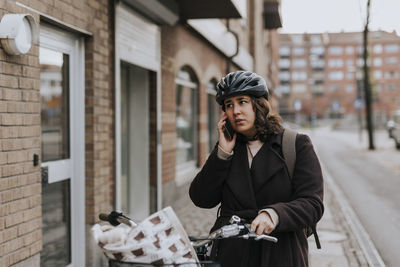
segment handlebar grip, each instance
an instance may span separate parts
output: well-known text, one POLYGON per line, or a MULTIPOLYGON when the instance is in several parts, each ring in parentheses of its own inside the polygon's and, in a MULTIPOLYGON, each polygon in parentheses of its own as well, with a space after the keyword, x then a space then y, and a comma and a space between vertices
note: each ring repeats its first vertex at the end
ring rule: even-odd
POLYGON ((103 221, 107 221, 108 223, 109 219, 109 215, 104 213, 100 213, 102 214, 99 214, 99 219, 103 221))
POLYGON ((274 237, 267 235, 260 235, 256 237, 255 236, 255 240, 259 240, 261 239, 273 242, 273 243, 277 243, 278 241, 279 240, 275 237, 274 237))
POLYGON ((124 216, 121 212, 113 211, 109 214, 102 213, 98 215, 100 220, 109 222, 110 224, 114 226, 118 226, 121 223, 128 224, 126 225, 131 225, 130 221, 131 221, 128 217, 124 216))

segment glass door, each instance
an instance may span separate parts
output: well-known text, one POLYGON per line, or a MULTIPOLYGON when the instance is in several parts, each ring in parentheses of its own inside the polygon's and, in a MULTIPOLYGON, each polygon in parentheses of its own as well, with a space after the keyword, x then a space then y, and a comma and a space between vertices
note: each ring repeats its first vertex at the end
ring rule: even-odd
POLYGON ((132 64, 126 63, 121 63, 121 101, 120 105, 121 111, 121 189, 121 207, 122 211, 130 215, 133 220, 140 221, 147 217, 150 213, 151 209, 151 201, 150 158, 150 86, 149 81, 150 71, 132 64))
POLYGON ((78 38, 50 28, 42 27, 41 32, 41 44, 39 50, 40 74, 41 120, 42 197, 43 239, 43 249, 41 253, 41 266, 84 266, 84 252, 76 252, 79 247, 81 251, 85 251, 84 226, 84 191, 80 188, 84 187, 84 163, 80 162, 84 154, 84 138, 84 100, 82 75, 79 71, 81 60, 82 49, 78 38))

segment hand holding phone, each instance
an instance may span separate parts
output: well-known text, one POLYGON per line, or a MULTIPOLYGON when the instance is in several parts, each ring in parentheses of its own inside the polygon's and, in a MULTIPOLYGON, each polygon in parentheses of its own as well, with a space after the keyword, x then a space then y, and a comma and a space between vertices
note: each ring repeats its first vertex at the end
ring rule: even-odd
POLYGON ((225 151, 229 153, 232 151, 235 145, 236 141, 236 137, 237 135, 228 118, 226 114, 224 112, 221 117, 220 121, 218 122, 219 140, 219 146, 225 151))
POLYGON ((232 140, 235 132, 231 124, 230 123, 229 119, 227 119, 229 118, 225 119, 225 125, 223 125, 222 129, 225 136, 228 141, 232 140))

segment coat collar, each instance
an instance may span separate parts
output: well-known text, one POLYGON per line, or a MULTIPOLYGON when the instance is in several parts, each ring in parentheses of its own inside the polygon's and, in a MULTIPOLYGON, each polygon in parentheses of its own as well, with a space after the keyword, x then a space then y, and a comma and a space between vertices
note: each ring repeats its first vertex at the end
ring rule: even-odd
POLYGON ((229 175, 227 182, 233 193, 243 209, 258 209, 258 206, 256 202, 256 194, 280 169, 284 167, 284 162, 278 151, 282 145, 282 133, 275 135, 271 135, 271 137, 260 149, 253 160, 252 168, 250 171, 248 164, 248 157, 246 143, 238 141, 234 149, 234 154, 229 175))
POLYGON ((270 144, 273 148, 276 145, 280 147, 282 147, 282 143, 283 131, 279 132, 281 133, 270 135, 266 143, 270 144))

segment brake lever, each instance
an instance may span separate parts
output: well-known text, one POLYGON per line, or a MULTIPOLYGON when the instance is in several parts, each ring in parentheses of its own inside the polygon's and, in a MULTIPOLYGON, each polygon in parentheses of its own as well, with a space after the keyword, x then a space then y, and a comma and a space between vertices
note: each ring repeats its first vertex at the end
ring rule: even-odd
POLYGON ((278 241, 279 240, 275 237, 269 235, 261 234, 263 235, 258 235, 253 231, 251 229, 250 224, 245 224, 245 226, 248 232, 249 233, 245 235, 244 234, 242 238, 247 239, 251 238, 257 241, 260 240, 265 240, 270 241, 274 243, 277 243, 278 241))

